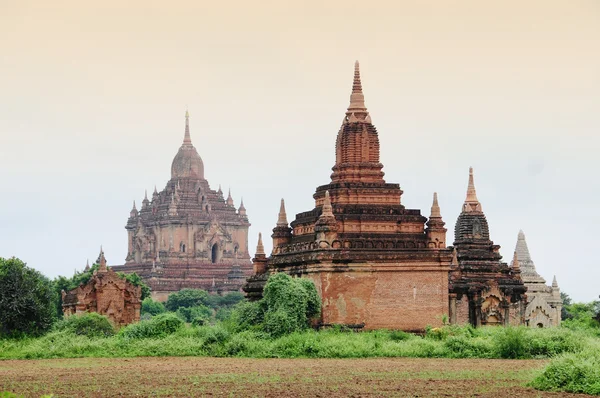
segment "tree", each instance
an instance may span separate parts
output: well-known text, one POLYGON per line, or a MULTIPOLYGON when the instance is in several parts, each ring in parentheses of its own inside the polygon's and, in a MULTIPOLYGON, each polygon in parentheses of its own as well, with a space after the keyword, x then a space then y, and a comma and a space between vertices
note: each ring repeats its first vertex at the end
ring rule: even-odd
POLYGON ((241 329, 256 328, 270 334, 275 337, 301 330, 308 328, 312 320, 321 313, 321 301, 314 284, 309 280, 301 278, 293 278, 284 273, 278 273, 269 277, 265 286, 262 299, 255 302, 242 302, 235 307, 232 317, 241 329))
POLYGON ((166 312, 166 309, 162 302, 154 301, 149 296, 142 301, 141 313, 144 314, 149 314, 153 316, 166 312))
POLYGON ((563 292, 559 293, 563 303, 563 305, 561 311, 561 320, 565 321, 564 320, 572 318, 572 316, 569 312, 568 309, 572 302, 572 300, 567 293, 563 292))
POLYGON ((177 311, 180 307, 184 307, 188 308, 193 307, 200 305, 209 305, 210 299, 208 294, 206 291, 198 289, 182 289, 181 291, 174 293, 170 294, 164 306, 170 311, 177 311))
POLYGON ((5 259, 0 257, 0 335, 8 336, 31 335, 40 335, 51 327, 56 318, 56 294, 50 280, 34 269, 27 267, 25 263, 16 258, 5 259))

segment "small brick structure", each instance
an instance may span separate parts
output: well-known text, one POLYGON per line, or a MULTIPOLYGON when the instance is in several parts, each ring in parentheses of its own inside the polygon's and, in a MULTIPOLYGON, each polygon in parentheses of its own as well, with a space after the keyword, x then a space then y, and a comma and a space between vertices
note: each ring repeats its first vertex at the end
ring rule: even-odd
POLYGON ((111 269, 107 267, 103 251, 101 250, 99 261, 100 267, 93 275, 87 284, 78 287, 68 292, 62 291, 63 312, 65 316, 93 312, 106 316, 117 328, 140 320, 141 302, 141 287, 137 287, 118 275, 111 269))

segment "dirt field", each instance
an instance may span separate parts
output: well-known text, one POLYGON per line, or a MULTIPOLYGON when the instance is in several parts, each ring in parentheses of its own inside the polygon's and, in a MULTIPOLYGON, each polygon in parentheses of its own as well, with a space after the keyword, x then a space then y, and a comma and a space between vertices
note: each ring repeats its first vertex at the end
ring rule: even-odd
POLYGON ((432 396, 451 397, 528 397, 577 396, 572 394, 543 393, 523 386, 536 371, 544 366, 545 361, 417 359, 351 359, 347 360, 323 359, 316 360, 300 359, 163 358, 134 358, 130 359, 75 359, 20 361, 0 361, 0 391, 10 391, 27 396, 38 397, 43 394, 53 394, 57 397, 98 397, 165 396, 173 397, 204 396, 281 397, 373 397, 377 396, 420 397, 432 396))

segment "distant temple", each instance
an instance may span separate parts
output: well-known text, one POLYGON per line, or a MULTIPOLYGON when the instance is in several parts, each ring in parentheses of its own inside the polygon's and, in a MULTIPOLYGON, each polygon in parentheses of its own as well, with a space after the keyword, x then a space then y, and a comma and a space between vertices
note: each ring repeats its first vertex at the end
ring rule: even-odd
MULTIPOLYGON (((64 316, 93 312, 106 316, 114 325, 120 327, 140 320, 141 298, 141 287, 137 287, 119 276, 111 269, 107 267, 104 253, 101 249, 98 260, 99 268, 87 283, 68 292, 62 291, 62 304, 64 316)), ((88 264, 85 271, 90 270, 88 264)))
POLYGON ((216 191, 210 188, 208 181, 204 177, 204 163, 190 140, 189 115, 186 111, 184 140, 172 163, 171 178, 164 189, 158 193, 155 187, 151 200, 145 195, 139 212, 134 202, 126 227, 128 238, 128 252, 125 265, 112 267, 117 271, 129 273, 137 272, 152 289, 152 298, 165 301, 169 294, 185 288, 202 289, 217 293, 240 290, 246 279, 253 271, 248 250, 248 229, 250 225, 243 202, 236 208, 230 192, 225 200, 221 187, 216 191))
POLYGON ((527 295, 528 301, 525 313, 525 323, 531 327, 545 327, 560 326, 561 320, 562 301, 556 277, 553 278, 552 286, 547 286, 544 278, 537 273, 535 265, 531 258, 525 237, 523 231, 519 231, 514 257, 512 263, 512 267, 518 266, 521 270, 521 276, 524 283, 527 288, 527 295))
POLYGON ((499 247, 490 241, 487 222, 475 194, 472 172, 470 176, 467 199, 456 225, 455 248, 447 247, 446 234, 436 193, 428 220, 418 209, 407 209, 401 203, 402 190, 398 184, 385 182, 383 175, 378 134, 365 105, 358 62, 356 62, 350 104, 343 119, 335 145, 336 159, 330 183, 317 188, 314 194, 315 208, 297 215, 289 225, 282 199, 277 223, 273 231, 273 251, 269 257, 265 254, 261 235, 254 260, 254 274, 243 288, 251 300, 259 299, 269 275, 280 272, 313 280, 322 300, 321 325, 343 324, 351 327, 370 329, 385 328, 421 331, 428 326, 441 326, 446 318, 452 323, 491 324, 521 324, 523 320, 525 289, 518 270, 500 262, 499 247))

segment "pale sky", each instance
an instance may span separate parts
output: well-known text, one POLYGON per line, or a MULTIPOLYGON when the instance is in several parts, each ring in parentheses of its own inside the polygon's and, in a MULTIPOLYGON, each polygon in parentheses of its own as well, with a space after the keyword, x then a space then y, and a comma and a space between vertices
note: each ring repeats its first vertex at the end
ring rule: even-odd
POLYGON ((354 60, 360 60, 365 101, 379 134, 386 181, 401 184, 403 204, 428 216, 433 192, 437 190, 450 244, 455 222, 465 197, 469 165, 474 167, 477 192, 489 222, 492 240, 500 246, 505 261, 510 262, 520 228, 524 230, 537 271, 550 282, 555 273, 561 289, 580 302, 596 299, 600 293, 598 182, 600 139, 600 4, 599 0, 461 1, 225 1, 107 1, 103 2, 0 0, 0 257, 17 256, 50 277, 70 274, 96 258, 102 243, 110 266, 123 263, 127 253, 126 222, 134 199, 140 204, 146 189, 163 188, 170 176, 170 165, 183 138, 185 107, 189 107, 192 139, 205 164, 205 174, 212 188, 230 188, 237 206, 242 195, 251 221, 250 244, 253 256, 258 232, 263 233, 268 251, 281 197, 286 199, 288 218, 314 207, 312 195, 317 186, 328 183, 334 161, 335 138, 349 101, 354 60))

